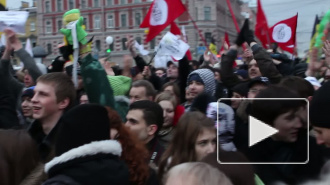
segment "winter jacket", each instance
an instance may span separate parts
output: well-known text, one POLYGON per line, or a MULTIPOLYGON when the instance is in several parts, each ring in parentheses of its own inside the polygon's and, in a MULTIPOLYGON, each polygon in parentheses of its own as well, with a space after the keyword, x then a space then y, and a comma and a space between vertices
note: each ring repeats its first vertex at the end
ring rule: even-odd
POLYGON ((147 143, 147 148, 149 152, 150 156, 150 160, 149 163, 154 164, 155 164, 157 167, 160 161, 161 157, 165 150, 163 146, 161 144, 158 138, 156 137, 155 136, 152 140, 147 143))
POLYGON ((0 133, 0 179, 2 185, 18 185, 30 172, 32 170, 37 166, 38 162, 38 153, 37 146, 33 140, 25 130, 2 130, 1 128, 0 133))
POLYGON ((49 179, 42 185, 49 185, 62 184, 75 185, 79 184, 84 185, 106 185, 110 184, 115 185, 129 185, 129 170, 126 164, 120 160, 120 157, 122 149, 120 144, 116 141, 112 140, 104 140, 102 141, 96 141, 70 150, 57 157, 56 157, 45 165, 45 172, 49 175, 49 179))
POLYGON ((128 108, 128 104, 125 109, 125 104, 121 103, 117 103, 115 100, 114 93, 109 80, 105 71, 101 64, 89 54, 84 58, 82 59, 81 64, 81 73, 83 78, 84 88, 88 97, 90 103, 95 103, 101 105, 108 106, 112 108, 118 112, 121 117, 123 121, 126 120, 126 116, 128 108))

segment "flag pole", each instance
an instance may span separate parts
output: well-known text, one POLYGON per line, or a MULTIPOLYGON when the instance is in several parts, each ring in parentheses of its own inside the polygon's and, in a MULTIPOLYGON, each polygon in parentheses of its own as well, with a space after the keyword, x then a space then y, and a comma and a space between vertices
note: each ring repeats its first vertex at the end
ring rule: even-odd
MULTIPOLYGON (((227 0, 227 4, 230 12, 232 16, 233 21, 237 32, 238 34, 240 32, 240 28, 239 27, 234 13, 231 5, 230 0, 227 0)), ((244 51, 246 49, 244 45, 242 45, 244 51)))

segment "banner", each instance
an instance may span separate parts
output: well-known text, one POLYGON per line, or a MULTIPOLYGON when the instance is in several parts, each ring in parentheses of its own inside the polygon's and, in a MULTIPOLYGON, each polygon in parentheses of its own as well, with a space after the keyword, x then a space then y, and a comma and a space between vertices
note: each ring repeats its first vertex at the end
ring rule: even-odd
POLYGON ((9 28, 17 33, 25 34, 25 24, 27 20, 29 13, 25 11, 0 11, 0 32, 3 32, 4 29, 9 28))
POLYGON ((167 32, 160 42, 159 48, 157 52, 157 55, 167 55, 171 56, 176 60, 180 60, 183 58, 190 47, 188 44, 183 41, 178 39, 175 35, 169 32, 167 32))

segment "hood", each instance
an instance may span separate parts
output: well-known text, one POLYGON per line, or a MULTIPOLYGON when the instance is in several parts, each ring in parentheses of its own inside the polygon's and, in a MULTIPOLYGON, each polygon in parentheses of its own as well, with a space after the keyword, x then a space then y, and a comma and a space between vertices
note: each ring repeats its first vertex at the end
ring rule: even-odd
POLYGON ((214 74, 211 70, 207 69, 199 69, 190 73, 187 79, 187 87, 189 84, 189 79, 191 75, 196 74, 201 78, 204 84, 204 92, 213 96, 214 96, 216 87, 215 79, 214 74))

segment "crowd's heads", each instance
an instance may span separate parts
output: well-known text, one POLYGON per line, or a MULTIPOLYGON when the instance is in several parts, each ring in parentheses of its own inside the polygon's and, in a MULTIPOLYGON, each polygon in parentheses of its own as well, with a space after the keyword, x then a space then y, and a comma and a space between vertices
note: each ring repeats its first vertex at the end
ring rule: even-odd
POLYGON ((130 103, 132 103, 136 101, 143 100, 148 100, 152 101, 153 100, 156 93, 156 92, 153 86, 149 81, 145 80, 140 80, 133 82, 133 83, 129 93, 130 101, 130 103))
POLYGON ((231 181, 228 178, 225 174, 221 172, 217 169, 205 163, 197 162, 190 162, 188 163, 184 163, 173 167, 168 173, 164 179, 164 184, 167 185, 183 185, 187 184, 192 185, 214 185, 218 184, 225 185, 232 185, 231 181))
POLYGON ((240 80, 245 81, 249 79, 248 71, 247 71, 243 69, 238 69, 240 70, 235 71, 235 73, 238 77, 240 80))
POLYGON ((92 104, 88 104, 84 105, 80 105, 70 110, 63 116, 61 120, 60 125, 58 132, 59 136, 56 143, 55 148, 55 153, 57 157, 68 151, 74 148, 96 141, 108 140, 110 137, 109 130, 110 132, 110 122, 108 117, 108 113, 105 107, 100 105, 92 104))
POLYGON ((64 73, 57 72, 55 73, 51 73, 43 75, 38 78, 36 87, 34 89, 35 94, 32 99, 32 102, 34 109, 33 117, 36 119, 41 119, 49 117, 55 113, 58 113, 59 111, 63 111, 72 107, 75 99, 76 93, 72 80, 64 73))
POLYGON ((163 114, 163 110, 161 106, 158 104, 154 102, 147 100, 141 100, 135 102, 130 105, 129 110, 126 116, 127 121, 125 125, 130 128, 131 131, 138 136, 139 139, 146 142, 150 141, 153 137, 157 135, 160 129, 161 129, 164 122, 163 114))
POLYGON ((310 104, 310 121, 313 126, 315 131, 316 131, 316 136, 318 144, 323 144, 327 146, 328 147, 330 147, 330 116, 329 112, 330 98, 329 94, 330 92, 330 82, 326 82, 322 87, 320 87, 318 91, 316 91, 310 104))
POLYGON ((286 98, 288 99, 266 100, 254 100, 251 106, 250 115, 265 123, 270 125, 279 130, 279 132, 272 137, 276 140, 287 142, 294 142, 297 140, 299 131, 304 125, 303 117, 306 117, 306 113, 303 108, 306 104, 305 100, 294 100, 294 98, 299 98, 298 94, 284 87, 278 86, 271 86, 266 89, 262 90, 255 98, 286 98))
POLYGON ((49 65, 47 69, 48 69, 48 73, 57 72, 63 72, 64 65, 65 63, 65 59, 61 56, 57 56, 59 57, 56 57, 50 65, 49 65))
POLYGON ((248 70, 249 78, 252 79, 257 77, 262 76, 256 61, 257 60, 253 59, 249 62, 248 66, 248 70))
POLYGON ((300 64, 296 64, 294 67, 293 71, 293 75, 296 76, 303 77, 303 78, 305 77, 305 73, 308 67, 308 64, 306 63, 298 63, 300 64))
POLYGON ((168 63, 167 61, 167 77, 171 79, 177 79, 179 74, 178 73, 178 62, 169 61, 168 63))
POLYGON ((201 93, 204 92, 213 96, 215 92, 216 86, 214 75, 214 74, 211 70, 207 69, 199 69, 190 73, 188 77, 187 83, 189 90, 190 93, 194 98, 201 93))
POLYGON ((172 82, 169 82, 165 83, 162 87, 162 92, 164 91, 168 92, 177 97, 177 101, 179 105, 180 101, 179 103, 180 93, 180 89, 178 85, 176 84, 178 83, 172 82))
POLYGON ((155 74, 159 77, 161 78, 162 77, 166 74, 166 69, 164 68, 156 68, 155 70, 155 74))
POLYGON ((28 70, 26 69, 23 70, 24 74, 24 80, 23 78, 24 86, 26 87, 30 87, 34 85, 35 85, 35 83, 32 78, 31 75, 30 75, 28 70))
MULTIPOLYGON (((248 83, 244 82, 246 83, 241 83, 237 85, 232 88, 232 98, 246 98, 249 90, 248 85, 248 83)), ((232 99, 231 102, 231 106, 233 109, 237 109, 239 107, 240 103, 243 100, 237 99, 232 99)))
POLYGON ((262 90, 266 88, 267 88, 267 87, 270 83, 267 77, 259 77, 261 76, 254 78, 248 83, 249 92, 248 90, 248 98, 255 98, 258 93, 262 90))

